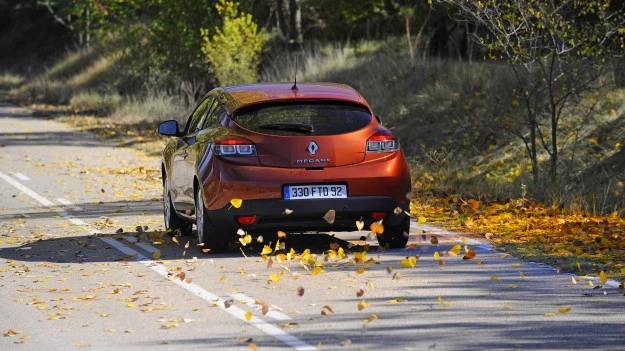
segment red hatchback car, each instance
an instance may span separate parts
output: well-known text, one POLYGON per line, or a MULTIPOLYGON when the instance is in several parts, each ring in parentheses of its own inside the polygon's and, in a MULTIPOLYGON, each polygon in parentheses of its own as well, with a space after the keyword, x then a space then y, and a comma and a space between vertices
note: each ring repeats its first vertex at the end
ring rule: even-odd
POLYGON ((350 86, 322 83, 293 85, 278 83, 233 86, 213 89, 204 97, 181 130, 175 120, 163 121, 157 129, 160 134, 173 137, 164 149, 162 163, 163 195, 165 223, 168 230, 178 230, 183 234, 190 234, 195 223, 198 240, 214 251, 220 251, 236 241, 236 232, 241 228, 254 234, 279 230, 298 233, 320 231, 357 231, 357 221, 362 221, 367 229, 373 222, 382 221, 384 232, 377 236, 380 245, 396 248, 406 247, 411 219, 405 212, 409 207, 411 192, 410 172, 397 138, 381 124, 363 97, 350 86), (231 204, 232 199, 243 199, 241 205, 236 207, 231 204), (333 219, 323 218, 330 209, 334 211, 333 219))

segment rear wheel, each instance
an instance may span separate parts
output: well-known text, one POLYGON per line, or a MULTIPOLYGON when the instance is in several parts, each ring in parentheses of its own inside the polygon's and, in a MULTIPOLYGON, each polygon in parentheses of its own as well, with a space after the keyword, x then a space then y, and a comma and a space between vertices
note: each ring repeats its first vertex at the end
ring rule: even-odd
POLYGON ((193 225, 178 217, 173 206, 173 203, 171 199, 169 183, 165 177, 163 180, 163 201, 164 213, 165 227, 168 235, 174 236, 176 231, 180 231, 180 235, 186 236, 191 234, 191 226, 193 225))
POLYGON ((409 236, 410 222, 410 217, 406 217, 406 218, 396 225, 384 225, 384 230, 383 234, 377 235, 377 239, 380 246, 384 247, 395 248, 405 248, 408 241, 409 236))
POLYGON ((203 197, 201 188, 197 189, 195 198, 196 216, 196 227, 198 242, 203 243, 205 249, 209 249, 213 252, 220 252, 227 249, 227 236, 224 232, 217 230, 216 226, 211 222, 208 216, 206 207, 204 205, 203 197))

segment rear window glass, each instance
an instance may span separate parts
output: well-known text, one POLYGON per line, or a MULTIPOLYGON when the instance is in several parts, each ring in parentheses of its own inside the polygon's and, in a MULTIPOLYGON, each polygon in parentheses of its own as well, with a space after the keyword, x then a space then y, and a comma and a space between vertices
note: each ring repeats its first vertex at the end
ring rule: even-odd
POLYGON ((289 136, 302 135, 331 135, 342 134, 355 131, 363 128, 371 122, 372 117, 368 109, 363 106, 341 102, 287 103, 266 104, 247 107, 236 112, 234 118, 235 122, 242 127, 260 133, 289 136))

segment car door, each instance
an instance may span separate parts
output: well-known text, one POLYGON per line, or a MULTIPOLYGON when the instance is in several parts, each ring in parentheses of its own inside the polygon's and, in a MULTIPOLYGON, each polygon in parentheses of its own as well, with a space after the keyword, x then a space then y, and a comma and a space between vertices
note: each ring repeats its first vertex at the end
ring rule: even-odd
POLYGON ((190 147, 195 143, 197 127, 203 117, 205 117, 214 101, 214 97, 208 96, 200 103, 188 119, 181 137, 177 139, 176 149, 172 156, 172 174, 169 175, 173 192, 172 197, 177 211, 189 215, 193 212, 194 204, 192 182, 193 171, 189 169, 189 165, 188 161, 190 154, 190 147))

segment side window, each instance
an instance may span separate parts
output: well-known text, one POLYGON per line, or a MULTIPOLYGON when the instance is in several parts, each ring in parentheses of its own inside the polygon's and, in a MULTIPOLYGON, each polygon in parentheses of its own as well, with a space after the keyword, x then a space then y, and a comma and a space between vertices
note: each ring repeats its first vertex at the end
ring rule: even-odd
POLYGON ((212 108, 207 115, 202 121, 200 125, 198 126, 198 130, 215 127, 221 124, 221 119, 225 113, 225 111, 217 101, 212 107, 212 108))
POLYGON ((193 113, 189 118, 185 127, 185 134, 193 133, 198 125, 201 119, 206 113, 211 106, 214 101, 214 97, 210 96, 200 103, 196 109, 193 113))

